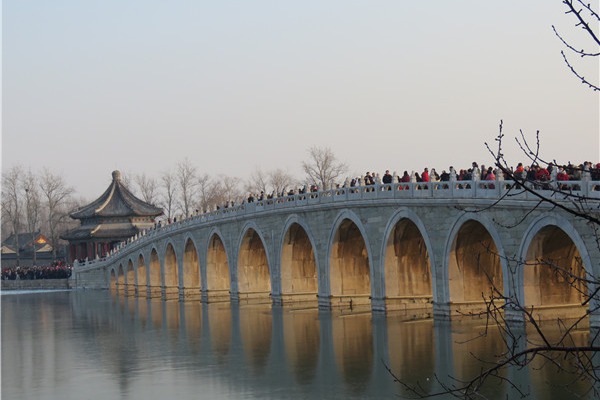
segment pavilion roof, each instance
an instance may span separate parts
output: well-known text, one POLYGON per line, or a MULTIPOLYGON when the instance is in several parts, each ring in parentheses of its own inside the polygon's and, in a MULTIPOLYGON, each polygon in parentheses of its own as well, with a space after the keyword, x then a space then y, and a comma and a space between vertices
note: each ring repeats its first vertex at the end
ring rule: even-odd
POLYGON ((75 219, 84 219, 94 217, 133 217, 137 216, 148 217, 155 217, 163 214, 163 210, 138 198, 126 188, 121 179, 121 173, 118 171, 113 171, 112 175, 113 179, 110 185, 102 195, 96 200, 91 203, 76 210, 69 215, 75 219))

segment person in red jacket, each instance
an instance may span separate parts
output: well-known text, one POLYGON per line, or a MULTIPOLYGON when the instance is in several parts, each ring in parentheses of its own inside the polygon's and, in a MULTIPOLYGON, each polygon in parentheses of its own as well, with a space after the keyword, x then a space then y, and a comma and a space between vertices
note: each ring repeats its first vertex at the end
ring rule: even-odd
POLYGON ((515 178, 520 179, 525 179, 526 176, 524 167, 522 163, 520 163, 522 162, 518 163, 516 170, 515 168, 514 174, 515 178))
MULTIPOLYGON (((559 167, 558 170, 556 178, 557 181, 560 182, 568 181, 569 180, 569 176, 565 169, 563 167, 559 167)), ((560 184, 558 186, 560 190, 565 190, 569 187, 567 185, 558 183, 560 184)))
POLYGON ((424 168, 424 170, 421 175, 421 178, 422 182, 430 182, 430 177, 429 173, 428 168, 424 168))
POLYGON ((550 180, 550 175, 549 170, 543 167, 536 167, 535 179, 541 182, 545 182, 550 180))

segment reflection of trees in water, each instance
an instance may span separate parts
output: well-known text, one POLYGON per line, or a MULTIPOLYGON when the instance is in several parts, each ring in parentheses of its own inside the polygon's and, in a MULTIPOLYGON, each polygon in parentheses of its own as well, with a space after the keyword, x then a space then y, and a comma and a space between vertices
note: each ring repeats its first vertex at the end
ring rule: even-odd
MULTIPOLYGON (((584 393, 590 393, 590 399, 593 392, 589 391, 592 384, 592 380, 582 379, 573 366, 579 365, 572 360, 576 353, 571 354, 566 354, 560 361, 560 366, 565 370, 559 370, 554 363, 543 357, 538 357, 533 360, 529 366, 531 378, 531 391, 533 398, 554 399, 576 398, 580 396, 584 393)), ((589 333, 587 324, 582 324, 583 326, 572 331, 570 336, 567 338, 566 345, 573 347, 578 346, 589 346, 589 333)), ((551 343, 557 343, 564 333, 556 329, 556 323, 552 321, 541 322, 542 330, 551 343)), ((527 339, 530 343, 529 347, 538 346, 542 345, 542 341, 536 331, 532 329, 527 329, 527 339)))
POLYGON ((320 337, 318 315, 313 311, 309 312, 285 312, 283 317, 284 321, 283 326, 284 331, 283 334, 288 365, 293 372, 297 382, 301 384, 307 384, 313 381, 315 375, 319 357, 320 337))
POLYGON ((255 372, 259 374, 262 373, 269 359, 272 336, 272 316, 270 308, 266 312, 264 308, 245 307, 240 309, 240 331, 244 349, 249 365, 253 367, 255 372))
MULTIPOLYGON (((449 328, 453 331, 445 333, 450 336, 453 353, 453 366, 454 370, 451 376, 461 381, 471 379, 481 372, 482 368, 488 368, 496 364, 505 348, 505 343, 500 332, 496 329, 488 329, 486 336, 482 336, 486 329, 484 319, 475 321, 467 320, 454 322, 449 328)), ((489 396, 492 398, 502 398, 507 390, 507 386, 505 381, 501 379, 492 379, 483 387, 480 393, 484 396, 489 396)), ((506 377, 506 371, 501 371, 500 377, 506 377)))
POLYGON ((388 351, 391 370, 397 377, 407 382, 417 383, 427 391, 430 391, 434 382, 435 366, 435 354, 434 329, 432 320, 428 320, 412 322, 406 322, 389 316, 387 321, 388 351))
POLYGON ((352 314, 341 317, 334 318, 332 322, 332 331, 336 363, 346 383, 350 386, 353 391, 364 392, 371 378, 373 366, 373 341, 371 319, 370 313, 368 314, 352 314))
POLYGON ((2 398, 10 398, 11 393, 6 387, 15 388, 14 398, 35 398, 31 391, 33 383, 46 379, 61 381, 68 379, 68 372, 60 364, 61 354, 69 353, 71 345, 69 339, 59 334, 65 322, 65 315, 71 315, 71 306, 68 293, 41 294, 31 295, 18 295, 2 296, 1 324, 2 330, 2 398), (42 332, 38 336, 35 332, 42 332))
MULTIPOLYGON (((145 352, 139 348, 145 342, 140 339, 139 314, 136 310, 139 306, 140 299, 121 296, 112 296, 111 301, 106 301, 103 292, 87 292, 80 294, 72 293, 74 315, 73 320, 73 330, 81 334, 82 343, 76 348, 86 354, 89 359, 98 360, 99 365, 110 370, 112 378, 117 381, 121 393, 127 393, 134 376, 133 371, 139 370, 140 359, 136 356, 141 352, 145 352)), ((79 335, 73 335, 75 339, 79 335)))

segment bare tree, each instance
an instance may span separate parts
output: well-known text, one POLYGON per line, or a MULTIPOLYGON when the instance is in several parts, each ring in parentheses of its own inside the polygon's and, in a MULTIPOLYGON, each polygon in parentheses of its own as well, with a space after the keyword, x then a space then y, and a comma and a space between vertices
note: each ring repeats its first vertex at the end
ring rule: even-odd
POLYGON ((288 188, 290 188, 294 185, 296 181, 293 176, 286 171, 280 168, 279 168, 265 173, 265 172, 260 169, 256 169, 246 185, 246 191, 250 193, 255 193, 262 192, 266 193, 273 192, 279 195, 288 188))
POLYGON ((142 199, 146 202, 150 204, 156 204, 158 197, 158 184, 155 178, 149 177, 144 173, 135 175, 134 180, 139 190, 142 199))
MULTIPOLYGON (((600 17, 597 10, 592 7, 590 3, 586 3, 581 0, 563 0, 562 2, 567 8, 566 14, 572 14, 576 20, 575 26, 581 28, 590 42, 587 46, 593 50, 586 50, 585 48, 573 45, 560 34, 554 25, 552 27, 556 35, 562 42, 570 52, 582 58, 591 57, 591 58, 600 57, 600 40, 597 33, 593 30, 598 28, 600 21, 600 17)), ((566 64, 570 70, 582 83, 595 91, 600 89, 598 83, 591 82, 578 71, 569 59, 563 50, 560 51, 566 64)))
POLYGON ((308 151, 309 155, 309 159, 301 164, 307 176, 307 179, 313 184, 324 190, 330 189, 334 187, 336 181, 346 173, 348 169, 346 164, 338 161, 331 149, 326 147, 324 148, 313 146, 308 151))
POLYGON ((36 176, 35 176, 30 169, 23 177, 22 185, 25 195, 25 201, 26 221, 28 232, 31 236, 31 240, 33 255, 32 257, 33 261, 33 265, 37 265, 37 255, 36 251, 35 234, 40 221, 40 197, 38 189, 38 184, 36 176))
POLYGON ((212 209, 216 205, 215 200, 215 184, 209 175, 205 173, 199 176, 197 180, 198 186, 198 194, 199 200, 197 204, 200 211, 206 212, 212 209))
POLYGON ((177 187, 175 175, 171 171, 167 171, 162 173, 160 179, 162 191, 162 206, 166 212, 166 216, 169 221, 171 221, 174 215, 175 209, 175 204, 177 192, 177 187))
POLYGON ((213 202, 214 200, 216 206, 228 206, 233 202, 237 204, 241 203, 244 197, 241 192, 239 188, 239 183, 237 178, 232 177, 224 175, 220 175, 218 180, 215 183, 213 187, 214 195, 213 202))
POLYGON ((292 175, 282 169, 279 168, 274 170, 269 173, 269 182, 273 188, 276 193, 283 193, 287 188, 291 188, 294 184, 294 179, 292 175))
POLYGON ((246 186, 246 191, 250 193, 259 192, 263 191, 261 192, 268 193, 268 184, 269 178, 267 174, 258 167, 252 174, 246 186))
POLYGON ((39 185, 41 190, 41 195, 47 211, 47 219, 50 241, 52 246, 53 260, 56 260, 60 237, 61 230, 61 225, 65 224, 68 220, 67 204, 74 191, 73 188, 67 186, 62 176, 54 174, 49 169, 44 169, 40 177, 39 185))
POLYGON ((4 172, 2 175, 2 219, 9 221, 12 229, 12 233, 16 235, 16 240, 15 244, 16 250, 16 264, 20 265, 20 253, 19 249, 20 245, 18 237, 22 223, 22 197, 20 187, 20 181, 23 174, 22 167, 17 165, 4 172))
POLYGON ((188 217, 192 214, 192 209, 198 186, 197 170, 187 158, 183 161, 177 164, 176 178, 180 195, 179 204, 182 211, 185 216, 188 217))

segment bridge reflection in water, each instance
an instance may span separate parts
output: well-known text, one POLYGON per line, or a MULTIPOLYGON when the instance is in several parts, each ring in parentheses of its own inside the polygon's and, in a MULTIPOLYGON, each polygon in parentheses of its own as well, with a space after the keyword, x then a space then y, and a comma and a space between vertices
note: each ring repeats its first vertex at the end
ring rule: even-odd
MULTIPOLYGON (((83 390, 93 398, 113 398, 144 399, 176 395, 182 398, 382 398, 404 393, 385 368, 390 367, 394 374, 408 384, 418 385, 431 392, 440 390, 436 377, 447 383, 453 383, 448 377, 467 379, 478 373, 486 361, 493 362, 503 349, 502 338, 492 329, 485 339, 475 339, 484 329, 483 320, 454 321, 404 320, 399 313, 378 314, 275 307, 268 305, 238 305, 227 302, 218 303, 184 302, 125 296, 105 291, 77 291, 56 293, 2 296, 2 395, 6 398, 68 399, 68 394, 83 390)), ((506 371, 507 376, 538 398, 563 398, 571 393, 555 384, 570 381, 571 377, 559 374, 552 368, 506 371)), ((491 381, 483 392, 494 398, 514 396, 507 382, 491 381)), ((579 382, 568 389, 583 394, 588 386, 587 382, 579 382)), ((588 335, 587 329, 576 333, 576 339, 586 344, 588 335)))

